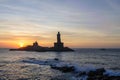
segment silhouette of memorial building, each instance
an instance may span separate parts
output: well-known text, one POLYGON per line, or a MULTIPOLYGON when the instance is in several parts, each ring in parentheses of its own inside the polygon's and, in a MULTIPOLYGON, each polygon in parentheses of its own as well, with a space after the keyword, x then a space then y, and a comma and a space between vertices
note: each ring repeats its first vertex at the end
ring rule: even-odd
POLYGON ((23 47, 16 49, 9 49, 12 51, 17 51, 15 50, 20 51, 36 51, 40 52, 49 51, 55 51, 59 52, 66 51, 75 51, 67 47, 64 47, 64 43, 62 42, 61 41, 61 35, 59 31, 57 34, 57 42, 54 43, 54 47, 50 47, 49 49, 49 47, 45 47, 39 46, 37 41, 34 42, 33 45, 28 45, 30 46, 23 47))
POLYGON ((39 46, 37 41, 36 40, 33 44, 34 48, 35 47, 39 46))

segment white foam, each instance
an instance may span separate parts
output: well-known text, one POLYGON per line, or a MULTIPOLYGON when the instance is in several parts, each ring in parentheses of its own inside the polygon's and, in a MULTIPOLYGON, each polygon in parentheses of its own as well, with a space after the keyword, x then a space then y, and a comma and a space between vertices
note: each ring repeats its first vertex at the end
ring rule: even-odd
MULTIPOLYGON (((76 73, 79 72, 84 72, 88 73, 90 71, 94 71, 97 69, 95 67, 91 66, 85 66, 83 67, 82 65, 82 67, 76 64, 73 64, 63 61, 51 59, 43 60, 30 59, 24 60, 22 62, 34 64, 43 65, 51 65, 55 67, 60 67, 67 66, 68 67, 73 66, 75 69, 74 73, 75 71, 76 73)), ((106 72, 104 74, 111 76, 120 76, 120 72, 115 72, 110 70, 106 70, 106 72)), ((84 79, 83 78, 83 80, 84 80, 84 79)))
POLYGON ((95 71, 96 70, 95 67, 91 66, 83 66, 85 67, 74 64, 75 70, 75 72, 84 72, 88 73, 90 71, 95 71))
POLYGON ((120 76, 120 72, 115 72, 111 70, 106 70, 106 72, 104 74, 111 76, 120 76))

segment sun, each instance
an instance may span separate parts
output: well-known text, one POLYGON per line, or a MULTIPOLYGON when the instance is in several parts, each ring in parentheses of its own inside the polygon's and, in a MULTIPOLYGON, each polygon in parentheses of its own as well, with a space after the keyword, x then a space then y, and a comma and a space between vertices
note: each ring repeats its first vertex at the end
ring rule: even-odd
POLYGON ((24 46, 24 42, 19 42, 19 46, 22 47, 24 46))

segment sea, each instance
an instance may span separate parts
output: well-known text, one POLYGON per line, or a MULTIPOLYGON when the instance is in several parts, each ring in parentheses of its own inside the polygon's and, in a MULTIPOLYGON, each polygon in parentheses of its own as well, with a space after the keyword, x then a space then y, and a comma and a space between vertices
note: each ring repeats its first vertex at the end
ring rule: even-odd
POLYGON ((75 73, 64 73, 58 70, 50 69, 52 68, 48 65, 43 63, 46 61, 51 62, 51 64, 54 64, 54 60, 52 63, 52 60, 56 59, 56 60, 64 62, 67 64, 70 64, 78 66, 86 69, 86 67, 90 69, 95 68, 104 68, 113 72, 116 73, 120 72, 120 49, 102 49, 96 48, 98 49, 90 48, 74 48, 75 51, 73 52, 41 52, 23 51, 9 51, 9 49, 0 49, 0 80, 78 80, 75 76, 74 77, 75 73))

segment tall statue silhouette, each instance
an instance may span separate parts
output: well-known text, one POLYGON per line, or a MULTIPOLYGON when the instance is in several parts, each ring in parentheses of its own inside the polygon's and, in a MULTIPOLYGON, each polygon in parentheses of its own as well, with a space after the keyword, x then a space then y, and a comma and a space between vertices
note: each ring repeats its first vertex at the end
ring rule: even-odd
POLYGON ((61 37, 60 32, 58 32, 57 37, 57 42, 54 43, 54 47, 56 50, 59 49, 57 50, 62 49, 64 48, 64 43, 61 42, 61 37))
POLYGON ((58 32, 57 37, 57 43, 61 43, 61 37, 60 32, 58 32))

